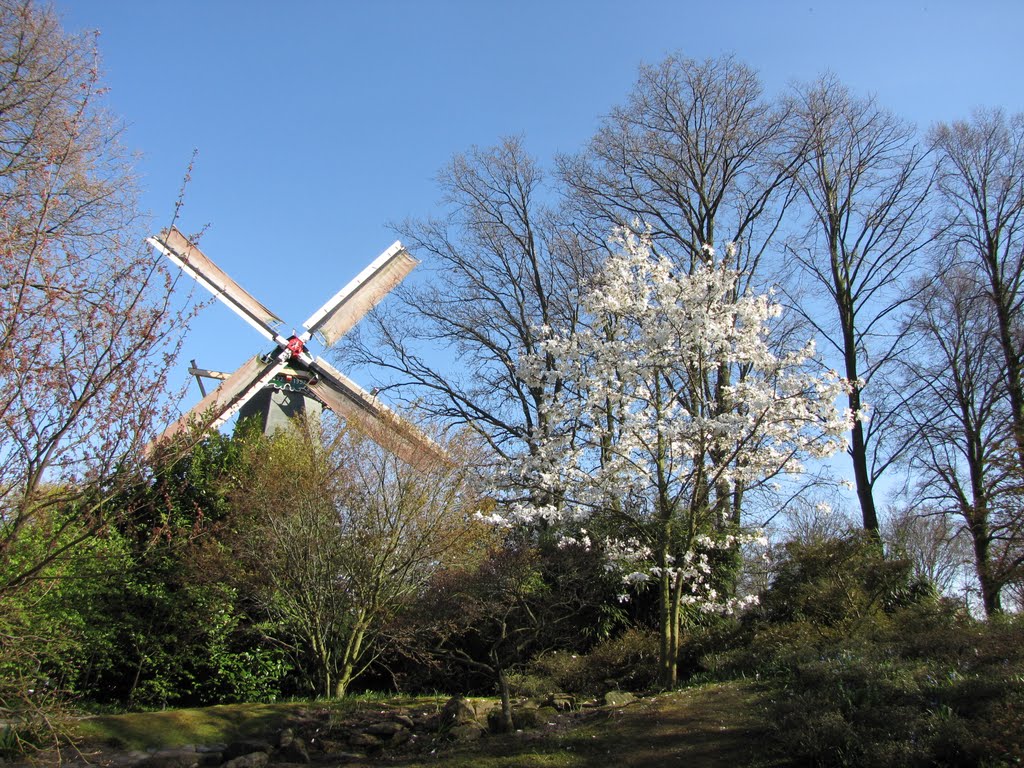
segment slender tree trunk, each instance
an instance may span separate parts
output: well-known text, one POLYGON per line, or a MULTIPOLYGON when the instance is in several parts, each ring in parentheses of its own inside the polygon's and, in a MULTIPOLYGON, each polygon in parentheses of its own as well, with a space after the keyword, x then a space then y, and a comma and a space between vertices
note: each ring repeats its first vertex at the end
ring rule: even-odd
POLYGON ((664 547, 658 558, 661 569, 659 580, 660 591, 659 596, 659 618, 660 632, 659 655, 659 679, 661 687, 666 690, 672 689, 676 683, 676 654, 673 642, 672 619, 673 615, 672 606, 672 582, 667 561, 667 547, 664 547))
POLYGON ((357 614, 356 620, 348 637, 343 653, 338 677, 334 687, 334 698, 341 698, 345 696, 354 676, 360 658, 362 653, 367 625, 365 610, 360 610, 357 614))
POLYGON ((512 732, 514 728, 512 713, 510 687, 507 674, 504 667, 500 662, 496 654, 492 654, 492 659, 497 675, 499 686, 499 693, 501 704, 501 727, 503 732, 508 733, 512 732))

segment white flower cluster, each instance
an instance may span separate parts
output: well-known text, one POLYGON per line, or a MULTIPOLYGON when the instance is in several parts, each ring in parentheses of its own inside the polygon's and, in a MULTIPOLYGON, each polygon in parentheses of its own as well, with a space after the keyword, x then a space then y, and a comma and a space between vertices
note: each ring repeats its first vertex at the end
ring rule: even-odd
MULTIPOLYGON (((687 600, 722 611, 739 604, 721 599, 709 586, 709 552, 741 546, 742 536, 671 541, 682 517, 703 530, 694 516, 714 507, 712 498, 702 507, 693 503, 700 487, 713 495, 770 482, 782 474, 800 472, 802 459, 828 456, 844 446, 843 436, 854 414, 843 416, 834 405, 845 383, 812 365, 813 343, 779 354, 769 342, 771 322, 782 309, 770 296, 738 292, 738 272, 714 261, 715 248, 707 243, 701 249, 709 260, 684 271, 652 251, 646 239, 625 231, 617 233, 618 252, 609 259, 582 304, 589 326, 571 333, 545 327, 540 350, 519 360, 518 372, 525 384, 559 392, 542 406, 543 432, 538 433, 534 451, 514 465, 517 482, 534 490, 534 498, 558 498, 558 504, 522 504, 513 511, 518 520, 580 525, 595 514, 613 514, 627 529, 652 531, 662 519, 670 522, 641 542, 634 539, 604 542, 610 564, 626 573, 628 585, 664 576, 685 582, 687 600), (662 569, 651 568, 659 540, 663 551, 686 552, 662 569), (728 378, 716 379, 722 369, 735 372, 728 378)), ((731 242, 724 251, 732 257, 738 247, 731 242)))

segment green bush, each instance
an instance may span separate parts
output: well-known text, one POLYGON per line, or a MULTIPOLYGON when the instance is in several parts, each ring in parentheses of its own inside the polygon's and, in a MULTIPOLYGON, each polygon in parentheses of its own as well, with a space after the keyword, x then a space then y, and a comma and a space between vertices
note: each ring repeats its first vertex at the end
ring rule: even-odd
POLYGON ((600 642, 588 654, 578 654, 562 651, 540 654, 528 665, 525 673, 515 676, 514 689, 518 695, 538 696, 554 692, 561 692, 585 695, 597 695, 612 689, 645 690, 653 686, 657 678, 658 635, 648 630, 634 628, 625 631, 616 637, 600 642))
POLYGON ((766 682, 773 703, 770 710, 781 747, 799 764, 822 766, 986 766, 1024 763, 1024 621, 1017 616, 982 623, 972 619, 960 607, 937 599, 927 586, 916 583, 904 562, 884 560, 876 544, 854 536, 810 545, 792 544, 760 608, 729 630, 713 627, 692 637, 689 646, 701 668, 722 676, 755 675, 766 682))

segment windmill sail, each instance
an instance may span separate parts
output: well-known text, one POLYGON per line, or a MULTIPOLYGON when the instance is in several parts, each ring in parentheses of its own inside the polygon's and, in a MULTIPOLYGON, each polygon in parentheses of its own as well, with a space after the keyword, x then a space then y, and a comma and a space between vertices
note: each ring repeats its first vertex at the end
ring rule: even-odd
POLYGON ((227 421, 258 393, 288 364, 315 374, 306 384, 311 395, 380 445, 411 465, 421 466, 428 461, 450 461, 443 449, 416 427, 389 409, 321 358, 313 358, 303 345, 315 332, 330 346, 349 330, 411 271, 418 262, 397 241, 311 316, 304 325, 309 331, 301 337, 285 338, 274 330, 282 321, 234 281, 176 229, 172 227, 147 241, 212 293, 280 349, 271 356, 255 356, 222 381, 217 388, 166 430, 159 440, 169 439, 196 424, 206 429, 216 429, 227 421))
POLYGON ((203 430, 217 429, 229 420, 232 416, 285 366, 286 362, 281 360, 272 360, 268 363, 260 356, 254 356, 230 375, 212 392, 165 430, 155 442, 168 440, 193 426, 200 425, 203 430))
POLYGON ((174 227, 146 240, 170 259, 270 341, 277 341, 276 328, 282 320, 246 291, 174 227))
POLYGON ((396 287, 418 263, 404 248, 400 242, 396 242, 376 259, 345 287, 329 300, 303 324, 310 334, 319 334, 327 347, 331 346, 350 329, 388 293, 396 287))
POLYGON ((402 418, 321 358, 317 358, 310 367, 318 374, 318 379, 310 382, 309 387, 325 404, 370 438, 412 466, 419 466, 428 461, 450 462, 444 450, 412 423, 402 418))

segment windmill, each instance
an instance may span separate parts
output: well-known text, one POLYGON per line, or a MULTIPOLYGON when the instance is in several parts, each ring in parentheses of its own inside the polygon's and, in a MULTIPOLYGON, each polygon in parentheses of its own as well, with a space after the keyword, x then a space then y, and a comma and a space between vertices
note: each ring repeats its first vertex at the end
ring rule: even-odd
POLYGON ((190 372, 222 380, 219 386, 163 432, 158 442, 177 435, 199 421, 206 429, 217 429, 235 415, 264 414, 264 431, 271 431, 279 418, 328 407, 384 448, 413 466, 429 458, 446 460, 443 450, 413 425, 396 414, 323 359, 311 355, 305 345, 316 334, 330 348, 407 275, 418 263, 397 241, 321 307, 303 325, 305 333, 285 337, 274 329, 283 322, 227 275, 173 226, 147 241, 265 337, 277 345, 271 353, 252 357, 230 375, 191 367, 190 372), (274 403, 274 392, 289 393, 274 403))

